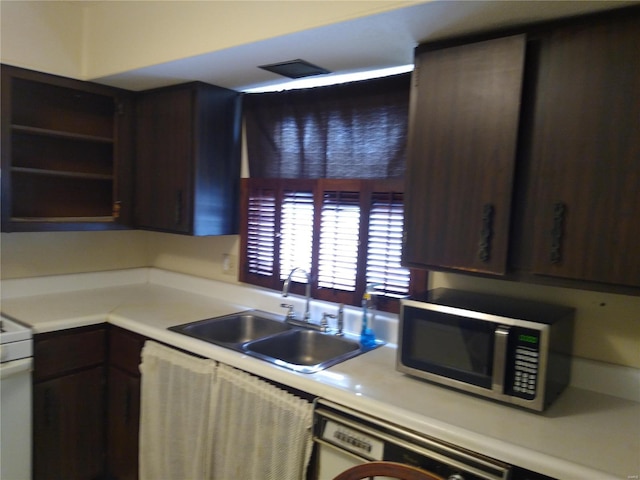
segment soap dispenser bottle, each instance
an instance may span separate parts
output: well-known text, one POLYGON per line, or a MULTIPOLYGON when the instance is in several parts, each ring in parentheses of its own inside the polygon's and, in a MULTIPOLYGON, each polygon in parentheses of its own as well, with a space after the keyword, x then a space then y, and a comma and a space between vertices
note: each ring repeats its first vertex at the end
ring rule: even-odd
POLYGON ((369 312, 371 301, 371 293, 367 290, 363 296, 362 301, 362 327, 360 337, 360 343, 362 347, 367 348, 374 347, 376 343, 375 335, 370 325, 373 321, 373 313, 369 317, 369 312))

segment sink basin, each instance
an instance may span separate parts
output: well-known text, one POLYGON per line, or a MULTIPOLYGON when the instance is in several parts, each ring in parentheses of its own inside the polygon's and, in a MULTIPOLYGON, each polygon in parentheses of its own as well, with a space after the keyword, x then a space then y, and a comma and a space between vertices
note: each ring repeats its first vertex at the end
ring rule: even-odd
POLYGON ((311 330, 299 329, 293 329, 288 332, 251 342, 245 345, 245 350, 251 355, 288 368, 305 373, 312 373, 323 369, 364 352, 358 342, 344 338, 311 330))
POLYGON ((253 310, 220 317, 212 318, 171 327, 169 329, 209 342, 236 349, 241 349, 242 344, 290 330, 292 327, 280 320, 276 316, 253 310))
POLYGON ((284 322, 279 316, 257 310, 250 310, 224 316, 206 319, 175 326, 168 328, 173 331, 240 352, 259 359, 303 373, 314 373, 375 348, 384 342, 379 342, 373 347, 363 348, 356 339, 351 339, 301 327, 293 326, 284 322))

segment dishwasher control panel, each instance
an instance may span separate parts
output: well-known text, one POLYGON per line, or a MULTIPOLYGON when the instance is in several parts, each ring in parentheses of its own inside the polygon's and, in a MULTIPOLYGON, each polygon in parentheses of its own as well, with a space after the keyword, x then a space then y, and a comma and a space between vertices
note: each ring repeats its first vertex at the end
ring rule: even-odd
POLYGON ((370 460, 383 460, 384 448, 384 442, 371 435, 366 434, 356 429, 345 426, 345 425, 332 420, 326 420, 323 427, 320 438, 326 441, 370 460))

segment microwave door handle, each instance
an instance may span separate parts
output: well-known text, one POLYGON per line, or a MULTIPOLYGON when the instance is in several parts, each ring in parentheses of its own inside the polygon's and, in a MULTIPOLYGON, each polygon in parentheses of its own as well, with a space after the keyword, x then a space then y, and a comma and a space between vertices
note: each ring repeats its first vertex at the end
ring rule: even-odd
POLYGON ((493 364, 492 387, 492 391, 500 393, 504 393, 505 376, 509 330, 509 326, 499 326, 494 333, 494 353, 493 364))

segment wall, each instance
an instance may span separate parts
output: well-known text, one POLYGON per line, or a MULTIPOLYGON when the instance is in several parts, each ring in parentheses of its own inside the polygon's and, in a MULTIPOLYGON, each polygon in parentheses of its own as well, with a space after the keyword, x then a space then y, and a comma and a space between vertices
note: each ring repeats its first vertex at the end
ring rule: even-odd
POLYGON ((13 1, 1 0, 0 5, 0 32, 1 62, 69 77, 78 78, 82 68, 83 50, 83 10, 72 2, 22 1, 13 1))
POLYGON ((131 231, 103 231, 101 232, 52 232, 30 233, 2 233, 0 237, 0 270, 2 279, 28 277, 143 267, 148 265, 148 250, 145 232, 131 231))
POLYGON ((186 0, 164 1, 42 1, 2 0, 0 4, 1 62, 78 79, 92 79, 228 48, 411 5, 422 1, 376 0, 270 1, 258 0, 236 1, 190 1, 186 0))
POLYGON ((613 294, 504 281, 454 274, 430 273, 430 288, 444 287, 455 288, 487 293, 502 294, 510 296, 566 305, 576 308, 576 324, 574 350, 575 356, 601 361, 640 368, 640 297, 613 294))
POLYGON ((361 0, 287 1, 150 1, 92 2, 87 11, 87 49, 91 54, 86 60, 84 78, 97 78, 170 61, 208 53, 381 12, 421 2, 411 1, 365 1, 361 0))
POLYGON ((211 279, 219 280, 229 283, 237 283, 238 273, 238 262, 239 236, 234 235, 215 237, 192 237, 151 232, 147 232, 148 261, 150 266, 211 279), (223 271, 223 255, 229 256, 229 268, 227 272, 223 271))
POLYGON ((144 267, 150 266, 211 279, 237 283, 239 236, 197 237, 134 230, 123 231, 2 233, 0 237, 0 271, 2 279, 23 278, 144 267), (229 255, 230 267, 228 272, 223 271, 223 255, 229 255))

